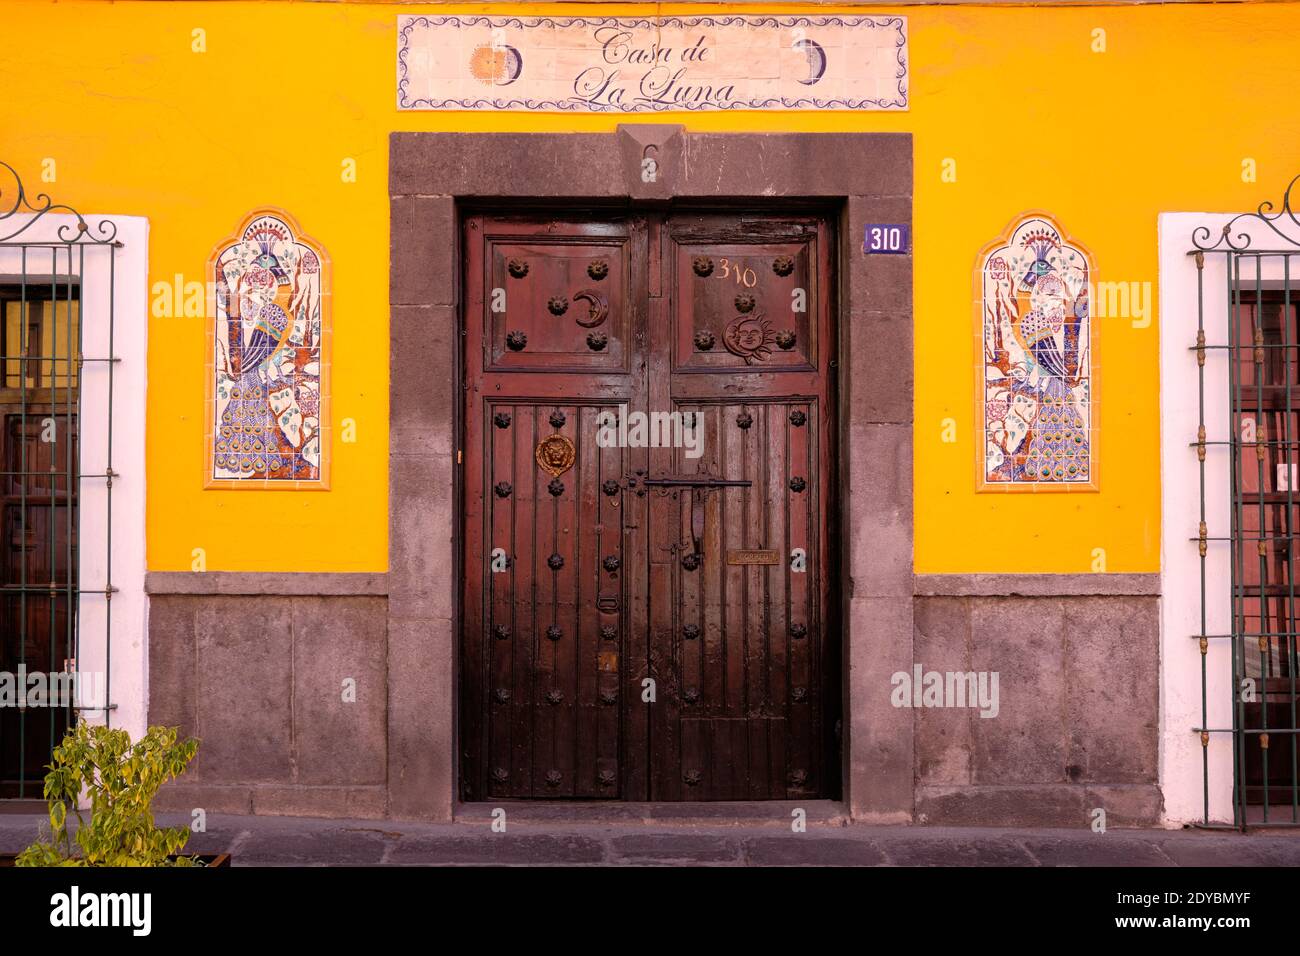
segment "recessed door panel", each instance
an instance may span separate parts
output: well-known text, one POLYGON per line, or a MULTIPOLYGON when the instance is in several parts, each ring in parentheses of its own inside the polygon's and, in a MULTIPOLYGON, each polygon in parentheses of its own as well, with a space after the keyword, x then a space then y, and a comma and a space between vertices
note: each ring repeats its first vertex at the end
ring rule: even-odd
POLYGON ((815 367, 818 332, 816 301, 821 292, 817 224, 700 216, 675 219, 667 227, 666 236, 671 253, 668 264, 674 306, 674 371, 745 372, 815 367))
POLYGON ((485 238, 485 261, 490 265, 483 280, 482 296, 489 306, 481 317, 486 329, 488 370, 592 371, 624 370, 627 356, 627 326, 628 232, 622 224, 577 224, 551 223, 490 223, 485 238))

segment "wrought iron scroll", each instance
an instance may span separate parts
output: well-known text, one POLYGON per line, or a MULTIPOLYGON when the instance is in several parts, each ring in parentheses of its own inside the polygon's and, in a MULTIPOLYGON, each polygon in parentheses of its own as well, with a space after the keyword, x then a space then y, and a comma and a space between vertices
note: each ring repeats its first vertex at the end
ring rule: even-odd
POLYGON ((14 231, 0 236, 0 243, 11 242, 37 224, 46 214, 61 214, 74 216, 76 220, 75 227, 67 224, 61 225, 57 231, 59 241, 67 244, 80 243, 99 245, 116 244, 117 226, 111 220, 101 219, 93 228, 77 210, 65 204, 56 204, 47 193, 36 193, 34 202, 29 198, 18 172, 7 163, 0 161, 0 166, 14 178, 12 205, 5 209, 6 191, 0 184, 0 233, 7 227, 6 221, 17 216, 31 214, 32 218, 27 219, 14 231))
MULTIPOLYGON (((44 667, 45 662, 26 656, 30 601, 49 601, 49 670, 77 672, 73 699, 58 706, 70 724, 78 714, 99 713, 109 726, 116 707, 111 694, 113 568, 112 530, 113 458, 113 376, 117 358, 112 354, 117 250, 122 247, 116 222, 99 217, 92 222, 74 208, 43 193, 29 193, 15 167, 0 160, 0 251, 10 252, 18 274, 2 277, 9 301, 18 305, 17 340, 6 344, 1 385, 10 391, 0 412, 0 428, 20 423, 16 440, 20 446, 17 461, 0 462, 5 485, 22 519, 16 525, 27 538, 40 531, 30 518, 31 508, 67 509, 65 543, 55 541, 57 520, 47 518, 50 574, 37 581, 24 552, 18 573, 3 583, 4 600, 17 606, 19 664, 44 667), (104 601, 104 625, 94 636, 103 639, 102 680, 91 681, 89 701, 79 685, 82 643, 80 604, 83 595, 101 595, 104 601), (83 540, 79 528, 82 483, 91 480, 105 481, 105 538, 94 542, 83 540), (108 420, 98 422, 107 451, 103 470, 93 474, 81 470, 82 415, 104 411, 108 420), (101 292, 108 301, 106 314, 84 314, 88 251, 107 249, 101 292), (49 472, 35 470, 28 458, 27 439, 32 421, 57 422, 49 472), (108 398, 105 408, 82 409, 83 369, 92 363, 106 364, 108 398), (103 586, 85 587, 79 573, 80 557, 93 546, 106 549, 103 586), (40 345, 31 349, 30 308, 51 306, 49 353, 40 345), (83 351, 87 321, 107 332, 109 356, 86 356, 83 351), (64 622, 55 621, 55 599, 67 605, 64 622), (47 479, 48 491, 27 484, 32 475, 47 479), (67 570, 55 581, 55 548, 67 570), (56 316, 61 305, 67 323, 56 316), (54 230, 37 227, 60 222, 54 230), (63 482, 62 499, 56 492, 63 482)), ((35 755, 26 748, 30 705, 18 712, 17 731, 17 779, 0 779, 0 796, 38 796, 41 782, 25 772, 35 755)), ((38 745, 46 753, 56 745, 56 721, 50 719, 50 737, 38 745)))
POLYGON ((1289 246, 1300 249, 1300 220, 1292 206, 1291 195, 1300 180, 1299 174, 1288 185, 1282 197, 1281 207, 1275 212, 1273 203, 1267 200, 1260 203, 1255 212, 1239 214, 1224 225, 1212 243, 1214 231, 1205 225, 1193 230, 1192 241, 1197 251, 1242 252, 1251 250, 1252 237, 1246 231, 1234 232, 1242 221, 1257 221, 1263 224, 1289 246), (1295 227, 1292 235, 1278 227, 1278 223, 1295 227))

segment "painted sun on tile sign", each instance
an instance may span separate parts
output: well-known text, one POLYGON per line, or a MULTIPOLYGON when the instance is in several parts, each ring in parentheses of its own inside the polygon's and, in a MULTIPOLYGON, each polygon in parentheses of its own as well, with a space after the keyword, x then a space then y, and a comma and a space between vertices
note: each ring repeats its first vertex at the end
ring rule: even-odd
POLYGON ((980 490, 1094 490, 1098 487, 1095 454, 1093 345, 1095 341, 1088 304, 1092 270, 1087 252, 1066 238, 1050 216, 1037 214, 1021 218, 1007 235, 981 252, 977 277, 980 317, 976 328, 982 355, 977 397, 977 420, 984 423, 984 439, 978 461, 980 490))
POLYGON ((573 17, 399 16, 398 21, 398 108, 404 110, 485 110, 639 112, 674 110, 906 110, 908 105, 907 20, 902 17, 717 15, 655 18, 573 17))
POLYGON ((308 489, 328 487, 326 425, 328 421, 329 261, 320 246, 302 234, 296 223, 283 211, 264 208, 247 217, 236 234, 219 245, 209 262, 209 278, 216 295, 209 337, 211 364, 208 377, 207 487, 308 489))

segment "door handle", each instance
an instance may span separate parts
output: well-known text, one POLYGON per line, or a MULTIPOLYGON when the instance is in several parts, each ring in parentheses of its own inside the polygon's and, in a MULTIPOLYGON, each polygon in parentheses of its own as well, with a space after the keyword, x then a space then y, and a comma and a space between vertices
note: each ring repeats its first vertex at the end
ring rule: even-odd
POLYGON ((694 552, 698 562, 703 560, 703 546, 702 541, 705 522, 705 490, 694 486, 691 490, 691 523, 694 552))

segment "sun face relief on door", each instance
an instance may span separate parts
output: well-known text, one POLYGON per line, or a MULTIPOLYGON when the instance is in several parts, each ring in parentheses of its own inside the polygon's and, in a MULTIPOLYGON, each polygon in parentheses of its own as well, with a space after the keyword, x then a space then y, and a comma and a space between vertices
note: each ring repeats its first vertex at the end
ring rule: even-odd
POLYGON ((475 216, 465 223, 466 270, 462 789, 465 798, 757 799, 828 795, 837 789, 835 642, 830 640, 827 505, 831 495, 830 231, 819 217, 709 215, 572 221, 475 216))

